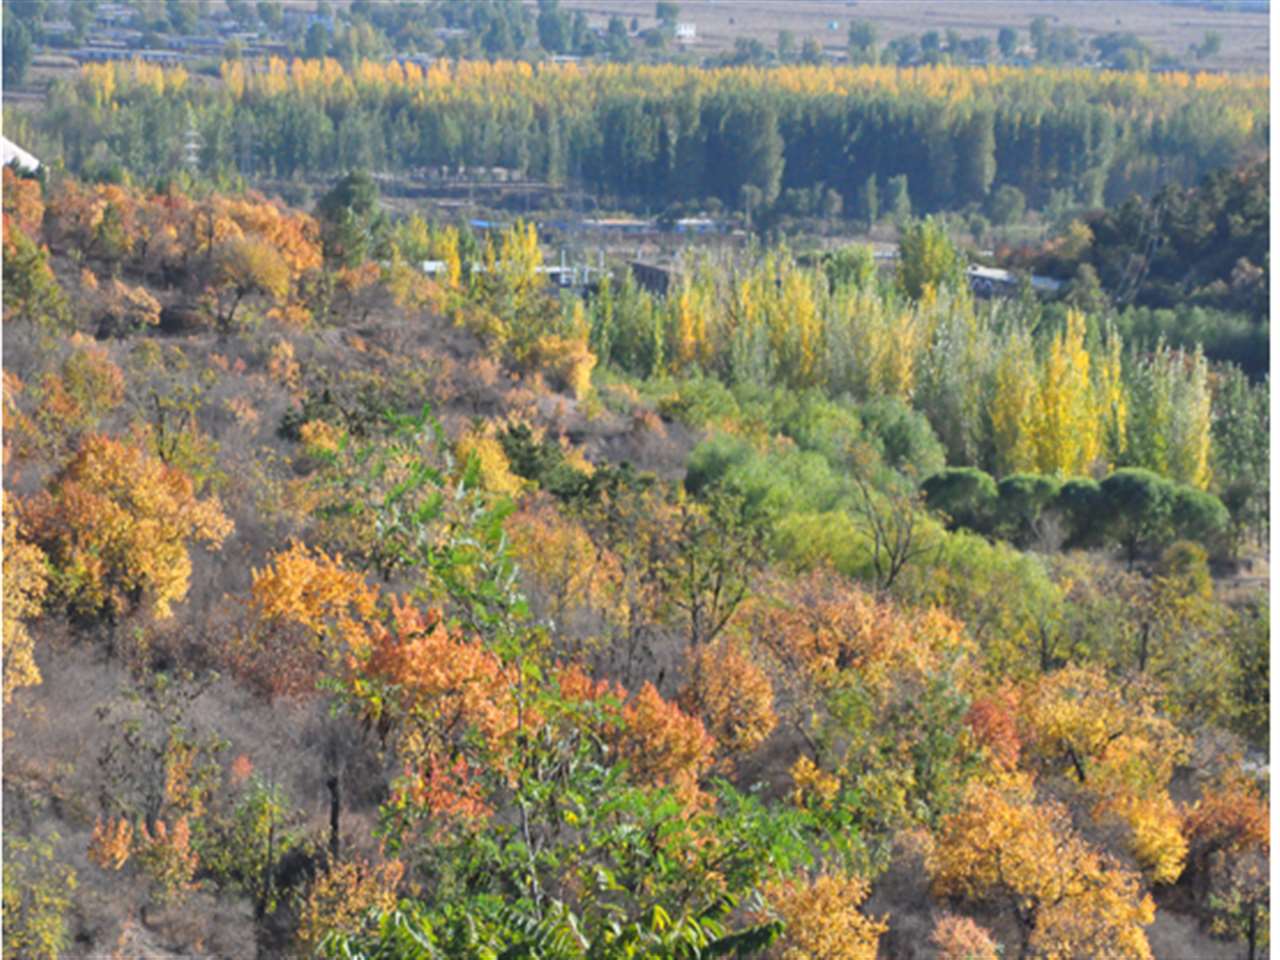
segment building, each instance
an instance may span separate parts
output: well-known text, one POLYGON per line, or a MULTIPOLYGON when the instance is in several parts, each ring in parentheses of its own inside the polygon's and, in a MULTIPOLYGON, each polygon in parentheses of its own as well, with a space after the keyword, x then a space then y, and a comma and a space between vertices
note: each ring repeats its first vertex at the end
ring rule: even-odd
POLYGON ((36 172, 41 166, 40 161, 33 155, 19 147, 7 138, 0 135, 0 160, 3 166, 7 166, 16 161, 17 165, 24 170, 30 172, 36 172))
POLYGON ((685 43, 696 41, 696 26, 693 22, 687 21, 677 22, 675 29, 675 39, 680 42, 685 43))

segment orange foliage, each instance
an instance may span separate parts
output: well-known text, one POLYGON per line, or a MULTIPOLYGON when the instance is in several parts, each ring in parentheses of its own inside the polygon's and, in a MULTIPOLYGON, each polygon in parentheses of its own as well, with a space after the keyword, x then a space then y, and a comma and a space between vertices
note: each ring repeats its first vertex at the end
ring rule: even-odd
POLYGON ((1022 744, 1017 727, 1017 702, 1015 693, 1008 687, 976 699, 969 709, 966 721, 980 744, 986 747, 993 761, 1002 769, 1012 770, 1017 767, 1022 744))
POLYGON ((76 454, 54 479, 51 487, 24 504, 22 515, 34 541, 49 555, 54 593, 76 611, 90 615, 122 615, 145 600, 152 602, 156 616, 167 619, 172 613, 172 604, 186 596, 191 570, 188 541, 198 540, 217 550, 232 528, 215 497, 197 500, 191 476, 150 456, 139 447, 96 434, 84 437, 76 454))
POLYGON ((942 664, 946 653, 969 650, 970 645, 959 622, 939 610, 910 611, 874 597, 871 593, 829 572, 819 571, 783 586, 780 604, 763 615, 764 639, 783 667, 798 672, 822 687, 835 681, 840 673, 851 669, 874 691, 885 695, 906 676, 926 677, 942 664))
POLYGON ((367 621, 373 616, 378 597, 377 590, 366 585, 363 574, 343 568, 341 555, 330 556, 320 549, 312 550, 295 540, 288 549, 275 555, 265 569, 253 571, 250 606, 254 617, 253 627, 233 645, 232 662, 238 673, 269 696, 300 696, 313 693, 326 665, 337 664, 348 646, 363 648, 367 621))
POLYGON ((120 870, 130 857, 133 834, 132 825, 123 816, 118 820, 111 818, 105 824, 100 815, 95 823, 88 850, 88 859, 105 870, 120 870))
POLYGON ((143 823, 137 841, 137 852, 139 861, 158 888, 159 897, 162 901, 174 902, 182 899, 197 886, 192 881, 199 864, 199 857, 192 847, 188 818, 184 815, 176 820, 171 830, 163 820, 157 820, 154 833, 143 823))
POLYGON ((71 441, 81 432, 95 428, 103 416, 119 405, 124 398, 125 384, 123 372, 110 359, 105 349, 91 342, 79 342, 73 338, 76 347, 65 359, 59 371, 46 373, 40 383, 41 403, 33 414, 41 432, 31 440, 52 451, 60 449, 60 444, 71 441))
POLYGON ((1270 827, 1269 802, 1257 783, 1237 772, 1228 772, 1203 793, 1200 799, 1183 812, 1183 830, 1190 844, 1191 858, 1197 869, 1203 869, 1211 855, 1219 851, 1237 854, 1247 850, 1261 850, 1269 854, 1270 827))
POLYGON ((930 941, 938 949, 938 960, 999 960, 999 949, 986 930, 968 918, 947 914, 940 918, 934 928, 930 941))
POLYGON ((44 213, 43 192, 39 181, 18 176, 10 167, 4 167, 2 191, 3 199, 4 230, 7 235, 10 221, 29 236, 34 238, 41 229, 44 213))
POLYGON ((467 727, 476 726, 492 744, 514 733, 517 723, 512 693, 513 679, 494 656, 480 642, 463 640, 448 632, 436 611, 425 614, 409 605, 394 605, 391 630, 379 623, 372 626, 366 652, 357 651, 349 660, 349 667, 357 679, 376 680, 394 687, 398 695, 395 704, 368 704, 371 722, 412 722, 429 726, 440 738, 462 733, 467 727))
POLYGON ((632 779, 639 783, 659 785, 673 784, 685 802, 696 803, 701 799, 697 781, 710 767, 715 744, 700 720, 685 713, 676 704, 663 700, 651 683, 647 682, 623 709, 620 751, 629 764, 632 779))
POLYGON ((764 742, 777 724, 773 703, 773 687, 764 671, 750 658, 741 644, 723 636, 709 645, 704 645, 691 651, 690 682, 681 693, 680 704, 703 720, 721 755, 727 759, 752 750, 764 742))

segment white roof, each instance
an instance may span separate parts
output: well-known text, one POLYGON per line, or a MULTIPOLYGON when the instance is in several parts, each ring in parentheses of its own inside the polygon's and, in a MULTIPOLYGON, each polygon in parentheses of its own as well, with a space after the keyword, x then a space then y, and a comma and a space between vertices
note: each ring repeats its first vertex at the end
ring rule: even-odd
POLYGON ((39 169, 41 165, 38 159, 12 142, 7 138, 0 136, 0 165, 7 166, 16 159, 21 167, 33 172, 39 169))

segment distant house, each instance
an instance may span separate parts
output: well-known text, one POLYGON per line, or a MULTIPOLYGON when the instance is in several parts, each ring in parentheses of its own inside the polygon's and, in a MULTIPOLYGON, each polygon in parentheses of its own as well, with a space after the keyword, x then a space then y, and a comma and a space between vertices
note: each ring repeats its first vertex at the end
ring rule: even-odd
POLYGON ((7 166, 16 161, 18 166, 29 172, 36 172, 41 166, 41 162, 33 155, 19 147, 7 138, 0 135, 0 160, 3 166, 7 166))
POLYGON ((696 38, 696 25, 692 22, 684 21, 686 22, 677 22, 675 29, 675 37, 678 42, 693 42, 696 38))
MULTIPOLYGON (((1019 276, 1007 270, 973 265, 966 270, 971 288, 975 294, 986 297, 995 296, 1015 296, 1021 283, 1019 276)), ((1059 292, 1062 286, 1061 282, 1052 278, 1032 275, 1029 280, 1032 289, 1038 294, 1051 295, 1059 292)))

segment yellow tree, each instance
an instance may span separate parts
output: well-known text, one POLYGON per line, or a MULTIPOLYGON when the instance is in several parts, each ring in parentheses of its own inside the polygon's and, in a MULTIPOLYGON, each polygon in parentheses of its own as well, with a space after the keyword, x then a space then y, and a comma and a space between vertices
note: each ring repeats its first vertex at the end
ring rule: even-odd
POLYGON ((1122 689, 1097 670, 1071 666, 1039 679, 1023 700, 1028 754, 1049 772, 1069 774, 1093 801, 1095 818, 1115 817, 1128 826, 1132 851, 1156 882, 1170 883, 1178 878, 1185 862, 1188 847, 1181 833, 1179 816, 1166 791, 1174 768, 1187 751, 1186 738, 1158 713, 1154 697, 1140 689, 1122 689))
POLYGON ((373 615, 378 597, 377 590, 366 585, 363 574, 343 568, 341 555, 331 556, 296 542, 274 556, 265 568, 252 571, 251 611, 253 616, 251 628, 232 646, 232 663, 242 677, 271 696, 302 695, 315 692, 317 682, 327 665, 337 665, 349 647, 363 647, 365 626, 373 615))
POLYGON ((235 312, 245 297, 255 293, 265 295, 276 301, 282 301, 288 293, 290 279, 288 266, 275 247, 265 240, 254 238, 241 238, 227 241, 218 249, 216 278, 214 292, 217 303, 217 317, 220 328, 229 329, 233 323, 235 312))
POLYGON ((1073 310, 1068 312, 1066 328, 1058 333, 1051 342, 1041 372, 1039 391, 1040 402, 1034 432, 1036 466, 1040 473, 1073 476, 1086 474, 1101 452, 1100 420, 1096 406, 1096 396, 1090 372, 1090 355, 1085 346, 1086 321, 1083 313, 1073 310))
POLYGON ((824 874, 808 882, 797 877, 767 885, 764 892, 773 910, 786 923, 778 954, 782 960, 876 960, 880 936, 889 928, 885 921, 867 917, 858 908, 870 892, 869 884, 856 875, 824 874))
POLYGON ((34 639, 24 621, 39 614, 47 585, 44 554, 38 547, 23 540, 19 531, 17 514, 5 494, 0 493, 0 510, 3 514, 3 702, 8 703, 16 689, 41 683, 41 675, 34 658, 34 639))
POLYGON ((181 470, 163 463, 135 445, 91 434, 83 439, 77 452, 46 489, 23 505, 21 518, 32 539, 49 557, 52 594, 78 614, 115 619, 147 601, 160 619, 170 617, 172 604, 186 596, 192 566, 187 544, 198 540, 217 550, 233 528, 215 497, 197 499, 192 478, 181 470))
POLYGON ((1002 474, 1029 471, 1036 466, 1035 430, 1040 388, 1035 355, 1029 332, 1024 327, 1016 327, 1009 332, 995 369, 994 390, 989 409, 997 460, 997 469, 1002 474))
POLYGON ((1024 775, 1013 775, 988 782, 974 781, 968 785, 961 807, 943 819, 927 863, 935 894, 1006 907, 1012 911, 1019 931, 1019 957, 1100 956, 1149 960, 1152 955, 1142 928, 1154 919, 1154 905, 1149 897, 1142 895, 1136 878, 1090 848, 1074 831, 1066 809, 1055 802, 1036 802, 1033 782, 1024 775))

